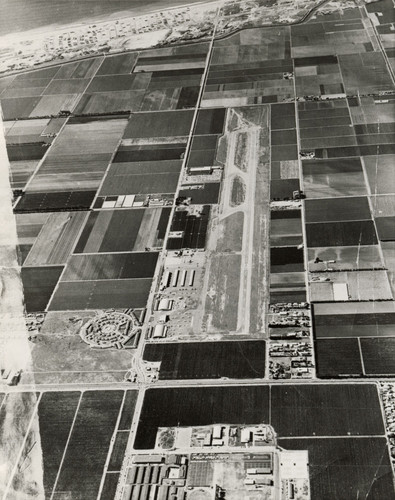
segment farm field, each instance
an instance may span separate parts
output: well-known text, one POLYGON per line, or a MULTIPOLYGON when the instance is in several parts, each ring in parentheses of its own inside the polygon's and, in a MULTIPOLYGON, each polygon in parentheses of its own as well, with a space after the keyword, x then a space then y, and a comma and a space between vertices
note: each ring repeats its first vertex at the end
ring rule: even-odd
POLYGON ((357 496, 358 494, 377 499, 384 498, 391 500, 395 498, 393 485, 391 465, 389 459, 386 439, 382 437, 346 437, 338 439, 322 438, 280 439, 278 444, 288 450, 296 450, 307 449, 309 453, 309 459, 311 494, 312 499, 329 499, 334 496, 340 500, 348 500, 357 496))
POLYGON ((133 251, 143 251, 147 248, 157 248, 162 246, 165 233, 170 214, 170 208, 151 208, 153 209, 130 210, 110 210, 94 211, 90 213, 75 249, 73 253, 91 253, 133 251), (127 226, 129 231, 125 232, 122 229, 127 226))
POLYGON ((109 473, 104 476, 105 478, 103 486, 102 493, 100 499, 103 500, 107 498, 114 498, 116 491, 117 486, 120 476, 120 474, 114 473, 109 473))
POLYGON ((42 453, 43 457, 44 487, 45 495, 49 497, 51 496, 65 447, 72 427, 73 421, 81 395, 80 392, 68 392, 61 394, 54 392, 48 392, 42 394, 38 407, 38 417, 41 428, 40 432, 42 453))
POLYGON ((15 214, 16 229, 18 240, 18 245, 17 250, 19 263, 22 265, 31 249, 45 223, 49 217, 49 213, 33 213, 29 214, 15 214))
POLYGON ((128 432, 118 432, 116 435, 110 460, 108 467, 108 471, 110 472, 121 471, 122 464, 124 457, 129 436, 128 432))
POLYGON ((154 448, 157 427, 210 425, 216 423, 270 423, 279 434, 279 438, 303 436, 326 435, 334 436, 383 435, 384 431, 377 389, 374 384, 352 384, 312 385, 299 384, 295 386, 289 385, 273 386, 263 385, 257 386, 151 389, 146 392, 136 439, 134 445, 135 449, 145 449, 154 448), (269 399, 271 403, 271 416, 268 411, 269 399), (232 402, 238 400, 240 405, 235 406, 232 402))
POLYGON ((210 342, 198 343, 191 342, 185 343, 147 344, 144 353, 144 359, 148 361, 161 362, 159 379, 176 379, 219 378, 223 377, 236 378, 263 378, 265 374, 265 342, 259 341, 249 341, 243 342, 235 341, 210 342))
POLYGON ((85 210, 89 209, 95 196, 95 191, 86 190, 79 191, 78 189, 74 191, 44 192, 33 192, 24 194, 19 200, 13 212, 22 214, 27 213, 46 212, 50 212, 68 210, 85 210))
POLYGON ((77 212, 59 212, 46 214, 48 218, 34 241, 32 248, 24 264, 27 266, 33 266, 65 264, 70 253, 75 243, 77 236, 82 228, 88 212, 81 211, 77 212))
POLYGON ((189 135, 193 115, 193 111, 174 111, 166 113, 159 112, 143 113, 137 113, 133 114, 132 118, 129 122, 124 133, 124 139, 133 138, 150 138, 176 136, 185 136, 189 135))
POLYGON ((153 449, 155 444, 157 428, 171 426, 188 426, 209 425, 215 423, 237 423, 241 421, 246 424, 260 422, 268 422, 269 416, 269 386, 256 386, 250 387, 238 386, 236 387, 212 387, 153 389, 146 391, 139 425, 134 445, 134 449, 153 449), (236 407, 234 400, 239 402, 236 407))
MULTIPOLYGON (((395 312, 372 312, 370 313, 366 312, 357 313, 339 314, 338 310, 336 316, 326 315, 315 315, 315 333, 318 338, 329 338, 366 337, 385 337, 393 335, 393 331, 395 322, 395 312)), ((319 304, 315 304, 316 309, 319 304)))
POLYGON ((383 434, 383 425, 376 384, 302 385, 296 385, 276 385, 271 387, 271 423, 278 433, 280 437, 326 435, 336 436, 357 435, 376 435, 383 434))
POLYGON ((369 156, 364 157, 365 170, 366 170, 371 193, 375 195, 386 194, 391 194, 395 193, 395 182, 392 173, 392 166, 395 159, 395 155, 382 155, 377 157, 369 156))
POLYGON ((148 278, 153 276, 158 256, 158 253, 151 252, 147 253, 133 252, 135 253, 96 254, 88 255, 74 255, 69 258, 66 269, 62 276, 62 281, 78 281, 107 280, 148 278))
POLYGON ((43 156, 48 152, 48 148, 53 141, 55 136, 60 130, 65 122, 65 118, 55 118, 51 119, 23 120, 4 122, 4 130, 5 134, 7 151, 10 162, 10 177, 12 189, 23 189, 26 185, 31 177, 43 156))
POLYGON ((38 267, 23 267, 22 270, 21 275, 24 292, 25 307, 27 312, 39 312, 45 310, 61 274, 63 270, 63 266, 42 266, 38 267))
POLYGON ((363 173, 361 162, 358 158, 344 158, 336 160, 306 160, 302 162, 303 168, 303 181, 306 194, 309 198, 315 198, 330 197, 332 198, 346 196, 363 195, 367 194, 367 190, 363 173))
POLYGON ((378 241, 375 228, 372 220, 355 220, 353 221, 320 223, 306 224, 307 244, 310 247, 326 247, 349 246, 368 245, 376 245, 378 241))
POLYGON ((292 71, 292 61, 289 54, 290 44, 290 33, 289 28, 249 29, 215 42, 210 68, 202 102, 203 107, 222 105, 228 107, 256 104, 273 103, 289 97, 293 94, 292 81, 283 79, 283 72, 292 71))
POLYGON ((319 280, 310 282, 311 296, 313 302, 339 300, 335 298, 335 290, 338 284, 346 284, 348 297, 343 300, 389 300, 393 299, 392 293, 387 272, 382 270, 370 271, 371 270, 361 271, 360 270, 349 272, 337 272, 332 274, 329 279, 326 273, 314 273, 314 278, 319 280))
POLYGON ((324 271, 327 267, 338 270, 363 269, 381 268, 383 264, 379 245, 367 245, 365 246, 347 246, 325 247, 321 248, 317 247, 308 249, 308 267, 311 272, 324 271))
POLYGON ((112 155, 115 150, 127 124, 126 118, 112 117, 100 120, 89 118, 70 119, 62 131, 32 180, 28 187, 28 192, 50 191, 85 190, 95 189, 99 186, 112 155))
POLYGON ((315 200, 306 200, 305 205, 307 223, 322 222, 347 221, 371 219, 371 214, 367 197, 351 197, 349 198, 331 198, 315 200))
POLYGON ((271 211, 270 216, 270 243, 271 247, 275 247, 298 245, 302 243, 303 239, 302 234, 302 229, 301 214, 300 210, 287 210, 285 211, 271 211))
MULTIPOLYGON (((174 193, 176 189, 181 168, 181 161, 179 158, 181 154, 178 149, 175 159, 158 158, 141 162, 128 162, 129 158, 124 161, 112 163, 110 168, 100 189, 99 196, 127 195, 132 194, 145 194, 174 193)), ((164 156, 163 149, 157 149, 159 156, 164 156)), ((121 151, 118 151, 115 161, 120 159, 118 155, 121 151)), ((185 152, 185 147, 182 145, 181 151, 185 152)))
POLYGON ((353 376, 360 377, 364 375, 364 368, 363 370, 361 355, 358 338, 352 337, 347 338, 332 338, 318 339, 315 343, 315 349, 317 364, 317 373, 320 378, 325 378, 348 377, 353 376))
POLYGON ((271 273, 279 273, 300 272, 304 270, 304 260, 303 251, 298 249, 297 247, 288 246, 284 247, 271 247, 270 251, 271 273))
POLYGON ((367 375, 394 375, 395 371, 395 362, 394 358, 395 348, 395 337, 383 337, 379 338, 361 338, 361 348, 365 369, 367 375))
POLYGON ((4 85, 1 89, 1 100, 5 118, 10 119, 56 115, 66 110, 79 115, 94 113, 102 114, 124 111, 147 111, 192 108, 196 103, 209 44, 200 43, 167 49, 95 57, 48 68, 44 70, 30 71, 8 80, 4 78, 4 85))
MULTIPOLYGON (((115 429, 117 418, 122 408, 124 391, 87 391, 82 396, 79 392, 67 393, 62 392, 44 393, 40 403, 42 420, 42 430, 45 440, 44 471, 48 470, 47 485, 48 491, 54 492, 54 498, 63 498, 65 493, 75 498, 85 499, 96 497, 99 491, 103 468, 108 454, 111 439, 115 429), (56 455, 65 452, 64 460, 59 471, 55 461, 56 455), (55 451, 49 444, 52 439, 57 439, 59 448, 55 451), (61 425, 55 429, 50 421, 51 416, 56 418, 61 425), (70 433, 70 423, 67 419, 68 412, 75 420, 70 433), (61 409, 65 407, 64 420, 60 419, 61 409), (55 473, 59 473, 56 484, 52 485, 55 473), (69 438, 66 449, 63 437, 69 438), (77 413, 74 411, 78 400, 80 400, 77 413)), ((133 407, 127 410, 133 412, 133 407)))
POLYGON ((50 311, 66 311, 92 309, 127 308, 145 308, 152 282, 152 278, 141 278, 139 279, 106 279, 98 281, 59 282, 51 301, 48 307, 50 311))
POLYGON ((352 375, 366 376, 383 375, 390 375, 395 373, 395 367, 393 361, 394 328, 395 316, 394 302, 370 302, 319 304, 314 304, 314 324, 317 365, 319 377, 346 377, 352 375))

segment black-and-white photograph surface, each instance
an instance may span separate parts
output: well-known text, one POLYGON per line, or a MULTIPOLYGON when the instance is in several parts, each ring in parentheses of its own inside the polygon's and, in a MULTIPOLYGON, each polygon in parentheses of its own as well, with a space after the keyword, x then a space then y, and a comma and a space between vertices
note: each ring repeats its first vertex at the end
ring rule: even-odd
POLYGON ((395 2, 389 0, 0 0, 0 500, 395 500, 395 2))

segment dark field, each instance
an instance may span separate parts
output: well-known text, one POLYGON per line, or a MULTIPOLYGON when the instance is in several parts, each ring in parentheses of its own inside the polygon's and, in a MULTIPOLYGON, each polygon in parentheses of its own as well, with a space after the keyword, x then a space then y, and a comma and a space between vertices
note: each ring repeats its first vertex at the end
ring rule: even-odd
POLYGON ((360 221, 364 219, 371 219, 371 214, 367 197, 355 197, 351 198, 332 198, 316 200, 305 200, 306 218, 306 223, 319 222, 353 221, 360 221))
POLYGON ((276 146, 272 146, 271 151, 271 155, 272 161, 277 161, 296 160, 298 157, 298 149, 296 144, 285 144, 287 145, 276 146))
POLYGON ((71 79, 67 80, 52 80, 50 84, 44 89, 43 95, 47 95, 78 94, 83 92, 89 82, 89 79, 71 79))
POLYGON ((132 71, 134 66, 137 59, 138 53, 130 53, 126 54, 121 54, 119 55, 106 57, 103 61, 96 74, 97 75, 105 75, 124 74, 128 74, 132 71))
POLYGON ((73 253, 84 253, 120 251, 125 251, 132 250, 144 214, 143 210, 139 211, 131 210, 123 211, 95 211, 90 213, 75 249, 73 253), (121 228, 126 227, 123 225, 127 223, 128 231, 120 231, 121 228))
POLYGON ((151 344, 146 345, 143 358, 150 361, 161 361, 160 379, 196 379, 229 377, 230 378, 263 378, 265 374, 265 341, 254 341, 240 342, 236 341, 226 342, 222 342, 151 344))
POLYGON ((129 430, 131 426, 132 421, 137 397, 137 391, 130 390, 126 392, 124 403, 118 428, 118 430, 129 430))
POLYGON ((204 205, 199 216, 193 214, 189 214, 186 210, 176 210, 172 221, 170 231, 183 231, 182 237, 169 237, 167 244, 167 248, 173 250, 184 248, 205 248, 207 230, 209 221, 210 211, 210 205, 204 205))
POLYGON ((344 337, 373 337, 390 336, 394 334, 395 326, 395 313, 378 313, 351 314, 315 315, 314 318, 315 335, 317 338, 344 337))
POLYGON ((294 189, 299 191, 300 187, 299 179, 282 179, 280 180, 272 180, 270 184, 270 198, 274 200, 275 199, 292 199, 294 189))
POLYGON ((110 473, 105 475, 105 479, 102 491, 100 498, 102 500, 112 499, 115 498, 116 490, 119 479, 120 474, 114 473, 110 473))
POLYGON ((130 90, 144 90, 146 87, 149 80, 149 75, 141 74, 130 74, 126 75, 107 75, 95 76, 90 83, 86 91, 88 94, 106 92, 110 92, 130 90))
POLYGON ((68 64, 61 65, 55 75, 53 79, 72 79, 91 78, 95 74, 103 59, 101 56, 96 58, 86 59, 87 60, 73 62, 68 64))
POLYGON ((123 396, 123 391, 96 391, 92 392, 86 391, 83 395, 78 414, 73 429, 55 491, 54 499, 60 500, 65 498, 65 494, 76 500, 86 500, 90 498, 96 498, 99 490, 103 469, 107 456, 111 438, 114 431, 123 396))
POLYGON ((7 148, 8 157, 10 161, 37 160, 41 159, 47 151, 49 144, 42 142, 36 142, 34 143, 28 144, 8 145, 7 148))
POLYGON ((81 255, 73 255, 68 262, 62 281, 109 280, 117 279, 146 278, 153 277, 158 257, 158 252, 134 252, 128 253, 81 255))
POLYGON ((198 185, 202 187, 201 189, 196 189, 197 186, 193 186, 188 188, 185 187, 179 191, 179 198, 192 198, 191 204, 214 204, 218 203, 219 194, 220 188, 220 183, 205 183, 207 184, 198 185))
POLYGON ((348 174, 358 172, 362 172, 362 167, 360 158, 342 158, 337 160, 326 159, 318 160, 306 160, 302 162, 304 175, 332 174, 337 174, 346 173, 348 174))
POLYGON ((363 370, 359 346, 359 342, 357 338, 338 338, 334 339, 320 339, 316 341, 315 345, 317 365, 317 373, 320 378, 329 378, 349 376, 363 376, 363 370))
POLYGON ((177 186, 182 161, 178 160, 171 160, 167 161, 147 161, 143 163, 116 163, 112 164, 101 188, 100 194, 104 196, 108 195, 170 193, 174 193, 177 186))
POLYGON ((285 290, 270 290, 270 304, 273 304, 283 302, 287 303, 290 302, 302 302, 306 301, 306 290, 297 290, 287 289, 285 290))
POLYGON ((63 270, 63 266, 50 266, 46 267, 42 266, 40 267, 23 267, 21 271, 21 275, 24 293, 25 308, 28 313, 33 312, 41 312, 45 310, 61 274, 63 270))
POLYGON ((44 482, 45 495, 50 498, 55 482, 56 477, 71 428, 77 407, 81 394, 80 392, 47 392, 42 395, 38 408, 42 454, 43 458, 44 482))
POLYGON ((311 500, 348 500, 360 498, 371 500, 395 500, 395 495, 392 474, 386 439, 380 438, 357 438, 329 439, 320 438, 302 439, 279 439, 279 445, 290 450, 300 450, 307 449, 309 453, 309 459, 311 494, 311 500))
POLYGON ((115 439, 108 468, 108 472, 121 471, 122 464, 124 457, 129 436, 129 432, 118 432, 115 439))
POLYGON ((226 113, 226 109, 220 108, 215 109, 204 109, 199 111, 198 114, 194 131, 194 135, 201 135, 222 134, 225 117, 226 113))
POLYGON ((271 386, 271 406, 272 410, 271 423, 280 436, 307 436, 320 435, 324 436, 359 435, 376 435, 384 433, 381 411, 377 391, 377 387, 373 384, 301 385, 292 385, 271 386))
POLYGON ((299 249, 296 247, 272 247, 270 250, 270 260, 271 264, 270 268, 272 273, 277 273, 298 272, 304 270, 304 258, 303 249, 299 249))
POLYGON ((99 92, 90 94, 84 93, 74 111, 75 114, 86 114, 97 113, 99 114, 126 111, 134 112, 139 110, 144 96, 144 90, 122 90, 124 91, 108 92, 99 92))
POLYGON ((163 241, 170 214, 170 208, 155 208, 153 209, 127 210, 107 210, 91 212, 75 249, 73 253, 92 253, 130 251, 143 251, 148 247, 159 247, 163 241), (126 226, 128 231, 123 231, 126 226))
POLYGON ((180 136, 185 136, 189 135, 191 125, 193 116, 193 111, 185 111, 156 112, 144 113, 133 113, 124 133, 124 138, 148 138, 157 137, 180 136))
POLYGON ((145 308, 151 286, 152 278, 144 278, 142 279, 106 280, 98 281, 60 282, 55 294, 49 306, 49 310, 58 310, 60 311, 88 309, 129 308, 145 308))
POLYGON ((286 246, 299 245, 302 241, 302 231, 301 212, 298 210, 288 210, 284 211, 271 211, 270 230, 270 243, 272 247, 279 246, 286 246))
POLYGON ((363 338, 360 340, 366 374, 369 375, 395 375, 395 337, 389 337, 385 338, 363 338))
POLYGON ((160 145, 156 144, 155 145, 133 146, 121 146, 118 150, 114 158, 114 163, 128 162, 132 163, 143 162, 168 161, 175 160, 180 160, 185 152, 186 142, 180 142, 178 143, 172 143, 160 145))
POLYGON ((215 423, 253 423, 269 421, 269 386, 251 387, 225 387, 165 389, 150 389, 146 391, 139 425, 134 445, 135 449, 149 449, 154 447, 157 427, 176 426, 209 425, 215 423))
POLYGON ((25 118, 29 117, 31 113, 40 100, 42 96, 35 96, 33 97, 23 97, 6 99, 2 99, 1 102, 4 120, 11 120, 17 118, 25 118))
POLYGON ((363 221, 341 222, 318 223, 310 224, 306 224, 307 241, 308 247, 343 246, 373 245, 377 244, 377 237, 373 221, 369 220, 361 220, 363 221))
POLYGON ((377 230, 380 241, 395 241, 395 216, 391 217, 377 217, 376 222, 377 230))
POLYGON ((215 423, 240 423, 249 424, 261 422, 269 422, 269 398, 271 398, 271 424, 280 436, 311 436, 315 433, 323 436, 372 435, 383 434, 384 430, 376 385, 371 384, 301 385, 295 386, 281 386, 221 387, 177 389, 152 389, 147 391, 143 405, 140 423, 134 445, 136 449, 154 448, 157 427, 176 426, 208 425, 215 423), (233 404, 238 400, 238 405, 233 404))
POLYGON ((49 212, 69 210, 84 210, 89 209, 95 195, 95 191, 68 191, 64 192, 56 192, 48 193, 44 192, 40 193, 27 193, 23 195, 14 210, 16 213, 31 212, 49 212))

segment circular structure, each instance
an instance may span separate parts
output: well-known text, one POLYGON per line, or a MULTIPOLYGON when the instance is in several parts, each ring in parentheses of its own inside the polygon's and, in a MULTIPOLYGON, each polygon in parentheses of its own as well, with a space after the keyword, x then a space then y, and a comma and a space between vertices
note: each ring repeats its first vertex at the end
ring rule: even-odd
POLYGON ((80 329, 80 336, 85 342, 93 347, 105 348, 116 347, 120 348, 132 337, 137 333, 138 324, 134 317, 120 312, 108 312, 90 320, 80 329))

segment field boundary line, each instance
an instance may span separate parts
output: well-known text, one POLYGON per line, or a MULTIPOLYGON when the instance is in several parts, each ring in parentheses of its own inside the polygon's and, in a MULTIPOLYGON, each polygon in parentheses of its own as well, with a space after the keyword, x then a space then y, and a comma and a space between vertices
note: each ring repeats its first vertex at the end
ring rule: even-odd
POLYGON ((68 447, 77 417, 81 403, 83 395, 83 392, 81 392, 72 423, 70 429, 69 433, 68 438, 65 445, 61 461, 58 468, 57 474, 55 480, 49 500, 53 500, 56 489, 61 472, 66 454, 67 454, 68 447))
POLYGON ((357 337, 359 353, 360 355, 361 366, 363 371, 363 375, 366 376, 366 372, 364 362, 360 337, 357 337))
MULTIPOLYGON (((25 185, 23 190, 26 194, 26 191, 28 187, 31 183, 41 167, 56 141, 63 131, 63 130, 68 122, 69 119, 68 116, 58 132, 56 136, 50 145, 47 149, 45 153, 38 163, 30 178, 25 185)), ((13 207, 14 209, 19 200, 19 196, 18 198, 14 204, 13 203, 13 207)), ((63 118, 58 116, 57 118, 63 118)))
MULTIPOLYGON (((103 370, 73 370, 53 371, 36 371, 24 370, 24 373, 38 373, 42 374, 49 373, 103 373, 103 370)), ((106 370, 106 373, 119 372, 124 372, 124 370, 106 370)), ((53 334, 49 333, 47 334, 40 334, 43 335, 53 336, 53 334)))
POLYGON ((29 433, 33 424, 35 418, 38 417, 38 406, 42 396, 41 391, 35 403, 34 408, 27 427, 25 433, 21 446, 17 455, 15 464, 12 470, 7 484, 3 496, 3 500, 7 500, 8 494, 10 490, 14 477, 17 471, 18 465, 22 456, 23 451, 25 447, 29 433))
POLYGON ((143 387, 138 390, 131 426, 128 430, 129 434, 128 440, 120 472, 119 481, 118 483, 114 500, 121 500, 126 484, 127 475, 127 471, 133 452, 133 442, 135 438, 137 433, 137 429, 140 421, 141 412, 145 398, 146 389, 147 388, 143 387))
MULTIPOLYGON (((96 282, 117 281, 125 281, 146 280, 150 280, 154 277, 150 276, 146 276, 148 277, 138 278, 122 278, 116 277, 112 278, 88 279, 65 280, 63 280, 59 279, 58 283, 63 282, 61 283, 90 282, 96 282)), ((58 310, 54 311, 57 312, 61 312, 58 310)), ((88 311, 93 309, 86 309, 88 311)))
MULTIPOLYGON (((108 467, 110 463, 111 458, 114 447, 122 414, 125 403, 126 395, 127 391, 125 390, 123 394, 123 397, 121 402, 117 419, 111 439, 110 444, 108 451, 106 460, 103 467, 103 471, 101 476, 101 480, 98 491, 97 500, 100 500, 102 493, 104 485, 108 467)), ((119 471, 111 471, 114 472, 121 472, 119 471)), ((104 497, 103 500, 107 500, 104 497)))
POLYGON ((373 434, 371 435, 329 435, 331 436, 326 435, 318 436, 320 435, 306 436, 281 436, 281 440, 285 439, 289 440, 308 439, 372 439, 372 438, 376 439, 381 438, 381 439, 385 439, 385 434, 375 435, 377 434, 373 434))
POLYGON ((92 82, 93 78, 94 78, 96 73, 102 64, 105 58, 104 55, 98 55, 98 59, 102 57, 103 59, 92 76, 91 78, 88 78, 88 82, 85 88, 82 92, 78 93, 79 94, 79 98, 77 98, 71 111, 74 112, 74 111, 77 107, 79 103, 80 102, 87 91, 88 88, 92 82))

